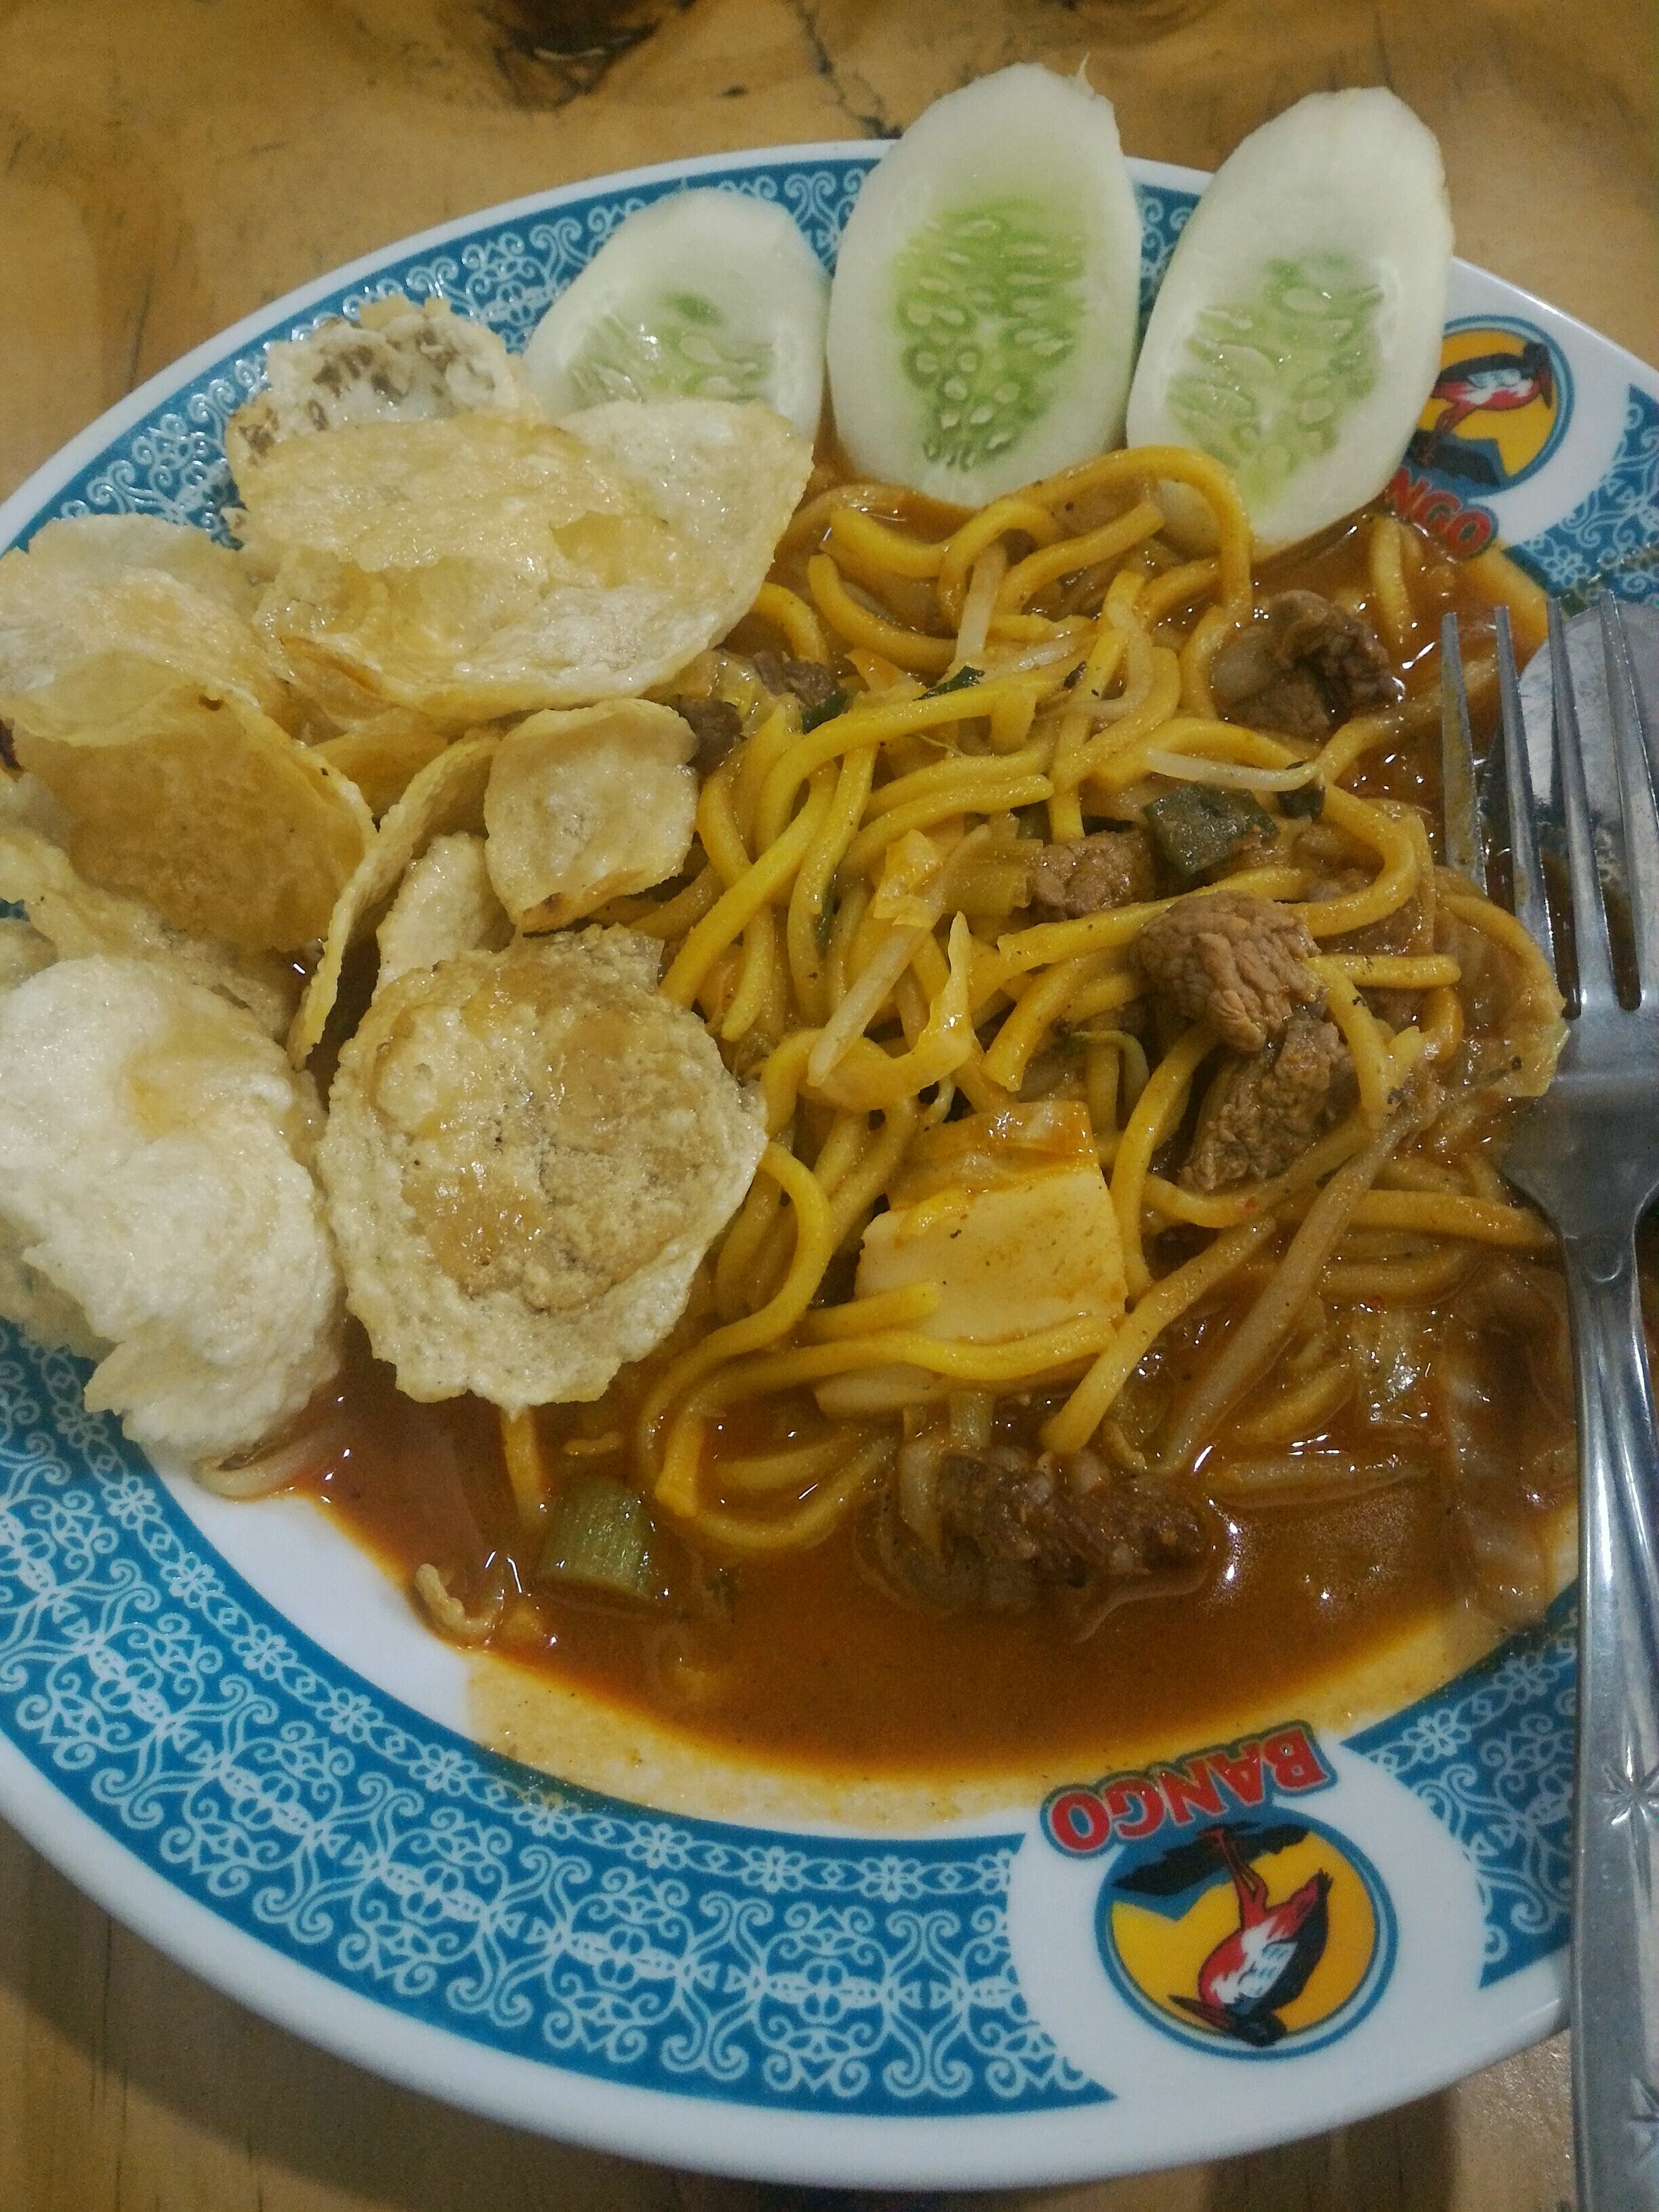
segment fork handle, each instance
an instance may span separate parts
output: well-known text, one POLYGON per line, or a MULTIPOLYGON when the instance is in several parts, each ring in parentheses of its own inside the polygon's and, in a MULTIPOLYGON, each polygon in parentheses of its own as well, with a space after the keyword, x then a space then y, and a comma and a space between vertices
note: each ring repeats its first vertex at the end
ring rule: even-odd
POLYGON ((1575 1346, 1581 1483, 1581 1566, 1577 1768, 1577 1816, 1571 1969, 1573 2075, 1580 2212, 1659 2212, 1659 1925, 1654 1887, 1659 1869, 1659 1449, 1643 1331, 1633 1237, 1603 1232, 1564 1241, 1566 1281, 1575 1346))

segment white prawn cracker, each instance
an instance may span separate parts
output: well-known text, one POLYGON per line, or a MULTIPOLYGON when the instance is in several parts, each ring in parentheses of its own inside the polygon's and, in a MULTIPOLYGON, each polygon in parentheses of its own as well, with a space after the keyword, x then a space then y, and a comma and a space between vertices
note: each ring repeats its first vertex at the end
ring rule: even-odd
POLYGON ((0 998, 0 1295, 30 1306, 18 1317, 65 1340, 75 1310, 105 1351, 85 1394, 90 1410, 117 1412, 128 1435, 146 1449, 202 1462, 252 1448, 292 1423, 337 1365, 342 1303, 339 1268, 309 1163, 321 1118, 314 1091, 246 1012, 153 962, 100 957, 59 961, 0 998))
POLYGON ((0 987, 52 959, 108 954, 149 959, 246 1009, 268 1036, 283 1036, 292 1018, 298 993, 292 966, 272 955, 240 952, 222 943, 195 937, 173 927, 152 906, 123 893, 105 890, 82 879, 63 848, 10 803, 17 785, 0 799, 0 899, 22 906, 27 919, 4 925, 34 944, 10 939, 10 962, 0 952, 0 987))
POLYGON ((337 897, 374 834, 373 819, 357 788, 264 714, 236 699, 216 702, 158 672, 154 687, 141 699, 122 686, 127 712, 108 722, 96 714, 106 671, 96 659, 9 707, 16 759, 47 787, 66 817, 65 846, 77 870, 98 885, 142 897, 178 928, 250 951, 295 950, 321 936, 337 897))
POLYGON ((527 932, 557 927, 598 910, 612 898, 644 890, 676 875, 686 861, 695 829, 698 784, 691 763, 697 742, 688 723, 671 708, 641 700, 623 700, 582 709, 544 712, 507 733, 495 757, 485 799, 486 854, 490 879, 515 925, 527 932))
POLYGON ((810 444, 761 405, 696 399, 592 408, 561 426, 491 410, 432 421, 366 422, 276 445, 244 487, 246 512, 239 526, 272 577, 258 619, 281 667, 326 713, 349 722, 401 705, 449 727, 637 693, 669 677, 730 628, 751 605, 811 470, 810 444))
POLYGON ((587 931, 467 954, 403 976, 378 995, 339 1059, 319 1164, 348 1281, 348 1302, 406 1395, 426 1401, 471 1391, 507 1408, 599 1397, 620 1367, 660 1344, 683 1311, 697 1264, 746 1193, 766 1142, 759 1109, 727 1072, 703 1025, 652 988, 659 948, 624 931, 587 931))
POLYGON ((289 1054, 301 1066, 320 1042, 337 996, 343 963, 350 946, 376 926, 414 860, 434 838, 448 834, 483 830, 484 793, 498 740, 494 733, 482 733, 450 745, 418 774, 383 817, 327 919, 322 954, 305 990, 289 1037, 289 1054))
POLYGON ((457 315, 447 302, 432 299, 416 305, 399 294, 361 307, 355 320, 330 317, 301 339, 273 342, 265 348, 266 389, 233 414, 226 428, 226 451, 234 474, 241 484, 276 446, 289 439, 362 421, 418 420, 483 409, 539 415, 541 407, 498 335, 474 317, 457 315))
POLYGON ((377 932, 379 962, 376 988, 378 991, 410 969, 434 967, 441 961, 465 951, 502 949, 512 937, 512 923, 491 884, 485 860, 484 840, 474 835, 457 833, 435 837, 410 867, 377 932))
POLYGON ((316 744, 318 756, 357 786, 375 818, 382 817, 403 793, 416 775, 452 742, 453 733, 404 708, 392 708, 316 744))
POLYGON ((289 718, 289 697, 252 623, 261 586, 240 555, 216 544, 202 531, 146 517, 82 517, 46 524, 25 550, 0 555, 0 698, 39 691, 94 654, 122 653, 147 668, 166 670, 216 698, 237 697, 281 720, 289 718))

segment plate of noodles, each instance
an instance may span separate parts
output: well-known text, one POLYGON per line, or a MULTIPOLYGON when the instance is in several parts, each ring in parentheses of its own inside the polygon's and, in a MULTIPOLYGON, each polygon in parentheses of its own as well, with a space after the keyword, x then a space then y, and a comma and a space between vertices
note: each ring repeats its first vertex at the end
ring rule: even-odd
POLYGON ((1494 723, 1493 622, 1537 649, 1547 597, 1659 599, 1659 374, 1451 253, 1437 152, 1391 94, 1322 94, 1247 141, 1216 179, 1121 156, 1109 106, 1080 85, 1016 69, 937 104, 900 143, 771 148, 562 187, 405 240, 261 310, 124 400, 0 511, 0 1810, 100 1902, 207 1979, 321 2045, 474 2111, 636 2156, 800 2182, 942 2186, 1048 2182, 1224 2155, 1419 2096, 1559 2025, 1568 1931, 1575 1463, 1565 1318, 1550 1237, 1497 1172, 1510 1103, 1549 1080, 1562 1012, 1548 970, 1497 899, 1444 866, 1438 805, 1441 621, 1459 617, 1480 752, 1494 723))

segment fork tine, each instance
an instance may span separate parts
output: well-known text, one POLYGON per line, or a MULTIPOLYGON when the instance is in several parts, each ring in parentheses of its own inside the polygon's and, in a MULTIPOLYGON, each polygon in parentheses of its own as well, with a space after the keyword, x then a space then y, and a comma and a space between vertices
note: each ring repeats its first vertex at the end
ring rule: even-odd
POLYGON ((1548 613, 1553 712, 1553 742, 1564 805, 1580 1013, 1617 1008, 1606 911, 1600 879, 1565 632, 1556 602, 1550 601, 1548 613))
POLYGON ((1449 611, 1442 623, 1441 696, 1443 804, 1446 864, 1484 890, 1486 884, 1486 858, 1478 812, 1473 743, 1456 617, 1449 611))
POLYGON ((1509 610, 1501 605, 1496 611, 1497 665, 1514 911, 1553 969, 1556 963, 1552 921, 1547 896, 1537 832, 1537 819, 1525 725, 1520 702, 1509 610))
POLYGON ((1622 808, 1626 885, 1642 1000, 1650 1006, 1659 997, 1659 809, 1656 805, 1651 766, 1621 607, 1610 593, 1600 599, 1599 612, 1622 808))

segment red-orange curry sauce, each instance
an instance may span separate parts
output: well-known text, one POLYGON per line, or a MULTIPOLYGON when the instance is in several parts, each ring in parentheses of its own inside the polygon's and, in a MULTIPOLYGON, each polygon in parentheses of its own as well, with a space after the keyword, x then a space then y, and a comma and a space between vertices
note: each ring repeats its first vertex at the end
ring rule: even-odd
MULTIPOLYGON (((307 1484, 323 1508, 404 1583, 431 1561, 459 1600, 504 1582, 507 1599, 490 1641, 496 1653, 629 1711, 645 1713, 726 1750, 844 1774, 962 1774, 1089 1759, 1123 1733, 1185 1741, 1213 1733, 1234 1713, 1295 1702, 1453 1606, 1471 1583, 1442 1450, 1399 1453, 1401 1475, 1328 1503, 1214 1504, 1210 1559, 1195 1584, 1151 1590, 1115 1606, 1079 1638, 1075 1621, 1042 1604, 1025 1614, 945 1613, 896 1597, 873 1571, 856 1514, 817 1548, 772 1557, 723 1559, 659 1528, 651 1556, 666 1596, 656 1606, 605 1599, 537 1578, 539 1539, 521 1528, 505 1473, 496 1412, 472 1400, 423 1407, 401 1398, 354 1329, 337 1449, 307 1484)), ((1497 1316, 1480 1340, 1473 1413, 1487 1469, 1486 1522, 1540 1556, 1571 1490, 1570 1417, 1533 1344, 1497 1316), (1559 1470, 1552 1483, 1528 1474, 1544 1462, 1559 1470)), ((625 1371, 597 1405, 544 1407, 537 1418, 547 1465, 633 1478, 632 1412, 652 1371, 625 1371)), ((1491 635, 1491 610, 1476 579, 1425 542, 1413 587, 1424 649, 1400 670, 1412 694, 1438 680, 1434 641, 1443 608, 1458 611, 1470 655, 1491 635)), ((1364 580, 1364 519, 1266 568, 1262 586, 1305 586, 1328 593, 1364 580)), ((1354 788, 1435 809, 1439 794, 1437 734, 1366 757, 1354 788)), ((1261 1285, 1246 1276, 1172 1333, 1158 1354, 1171 1387, 1261 1285)), ((1352 1403, 1306 1447, 1375 1459, 1377 1441, 1352 1403)), ((1002 1401, 998 1437, 1029 1441, 1064 1391, 1002 1401)), ((726 1438, 726 1449, 773 1449, 787 1436, 787 1419, 766 1435, 726 1438)), ((1432 1340, 1442 1316, 1427 1310, 1419 1340, 1432 1340)))

